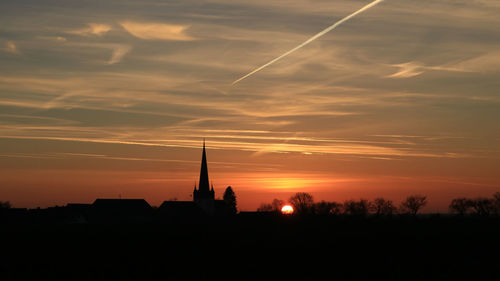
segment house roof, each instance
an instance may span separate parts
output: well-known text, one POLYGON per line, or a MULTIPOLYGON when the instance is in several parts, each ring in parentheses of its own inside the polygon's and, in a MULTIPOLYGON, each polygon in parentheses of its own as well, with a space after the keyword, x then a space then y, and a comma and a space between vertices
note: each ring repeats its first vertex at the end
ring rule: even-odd
POLYGON ((152 209, 152 208, 146 200, 142 199, 96 199, 92 205, 94 208, 105 209, 127 209, 132 210, 130 209, 140 210, 140 209, 144 210, 148 210, 152 209))
POLYGON ((87 209, 91 207, 93 205, 91 204, 75 203, 68 203, 66 206, 67 209, 79 209, 77 210, 83 209, 87 209))

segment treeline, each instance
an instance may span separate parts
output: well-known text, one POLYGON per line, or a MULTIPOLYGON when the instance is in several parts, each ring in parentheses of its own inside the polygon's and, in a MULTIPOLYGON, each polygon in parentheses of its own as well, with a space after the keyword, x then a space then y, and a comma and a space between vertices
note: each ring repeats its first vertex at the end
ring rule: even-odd
MULTIPOLYGON (((315 202, 311 194, 303 192, 299 192, 289 198, 287 202, 279 199, 275 199, 270 203, 262 203, 257 210, 259 212, 279 212, 284 205, 289 204, 293 206, 296 214, 331 215, 341 215, 364 216, 370 215, 381 216, 389 216, 397 214, 416 216, 428 203, 427 197, 422 195, 415 195, 409 196, 403 201, 397 204, 390 200, 379 198, 372 200, 361 199, 357 200, 347 200, 341 203, 337 202, 325 201, 315 202)), ((500 192, 496 192, 492 198, 479 198, 475 199, 461 198, 453 199, 449 207, 451 212, 459 215, 472 214, 483 216, 496 215, 500 215, 500 192)))
POLYGON ((463 197, 454 199, 450 202, 449 208, 451 212, 460 215, 473 214, 481 216, 500 215, 500 192, 496 192, 491 198, 483 198, 483 197, 472 199, 463 197))

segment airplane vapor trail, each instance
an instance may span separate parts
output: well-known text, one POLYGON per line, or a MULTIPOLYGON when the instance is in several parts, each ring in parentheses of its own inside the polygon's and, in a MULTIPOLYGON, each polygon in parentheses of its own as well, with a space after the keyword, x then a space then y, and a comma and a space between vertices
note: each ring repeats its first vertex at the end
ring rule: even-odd
POLYGON ((251 72, 240 78, 234 81, 232 84, 233 85, 239 82, 257 72, 272 64, 277 61, 299 49, 327 33, 348 20, 357 15, 365 11, 385 0, 376 0, 356 11, 340 20, 335 23, 322 31, 318 33, 299 45, 278 57, 259 67, 251 72))

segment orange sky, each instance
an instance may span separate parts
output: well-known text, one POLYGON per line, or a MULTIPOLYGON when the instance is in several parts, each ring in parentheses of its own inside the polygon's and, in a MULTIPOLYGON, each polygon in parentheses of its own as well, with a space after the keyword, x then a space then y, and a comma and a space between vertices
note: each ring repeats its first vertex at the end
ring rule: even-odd
MULTIPOLYGON (((231 185, 237 193, 239 210, 254 210, 260 203, 269 202, 275 197, 286 201, 295 192, 310 192, 318 200, 342 201, 357 198, 373 199, 380 196, 398 202, 410 194, 424 194, 429 196, 428 211, 445 211, 451 198, 462 196, 489 196, 498 190, 499 184, 494 161, 489 163, 484 159, 479 160, 438 158, 430 161, 426 158, 392 160, 359 158, 348 156, 313 155, 298 153, 271 153, 265 154, 217 149, 210 149, 210 139, 207 148, 209 176, 215 187, 216 196, 221 197, 226 186, 231 185)), ((52 151, 43 155, 18 153, 17 157, 3 157, 0 183, 2 187, 0 196, 9 200, 16 206, 27 207, 62 205, 69 202, 91 203, 96 198, 144 198, 153 205, 160 205, 162 201, 171 199, 190 200, 194 184, 198 179, 202 148, 171 148, 128 145, 122 145, 118 152, 128 155, 119 157, 99 156, 102 150, 109 152, 110 144, 91 144, 91 150, 99 153, 95 154, 62 152, 73 147, 82 148, 86 145, 78 142, 57 142, 57 152, 52 151), (185 160, 174 161, 167 158, 184 158, 185 160), (137 149, 135 156, 128 154, 137 149)), ((37 141, 34 146, 41 144, 37 141)))
POLYGON ((316 1, 308 0, 205 1, 159 2, 155 0, 127 1, 110 0, 95 6, 91 2, 67 0, 41 1, 27 0, 22 2, 4 1, 0 3, 0 199, 19 207, 43 207, 71 202, 91 202, 98 197, 146 198, 153 206, 173 197, 188 201, 199 172, 202 139, 207 138, 209 174, 219 197, 228 184, 234 187, 241 210, 254 210, 261 203, 277 198, 285 200, 296 191, 311 192, 317 200, 372 199, 379 196, 398 201, 411 194, 423 194, 429 197, 428 211, 446 211, 449 200, 461 196, 489 196, 500 189, 500 131, 497 124, 500 119, 500 58, 498 33, 500 6, 496 0, 384 1, 286 57, 234 85, 233 81, 298 45, 335 22, 371 2, 363 0, 316 1))

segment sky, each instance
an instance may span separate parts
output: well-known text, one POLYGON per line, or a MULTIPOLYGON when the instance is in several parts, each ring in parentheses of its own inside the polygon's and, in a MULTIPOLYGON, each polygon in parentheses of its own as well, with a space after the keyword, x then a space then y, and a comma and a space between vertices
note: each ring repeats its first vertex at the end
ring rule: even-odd
POLYGON ((315 199, 341 202, 350 199, 382 197, 399 202, 409 195, 420 194, 428 196, 427 211, 445 211, 452 198, 489 196, 500 189, 500 32, 500 1, 493 0, 387 0, 351 19, 308 45, 234 85, 234 81, 298 45, 335 22, 370 3, 364 0, 193 0, 173 1, 137 0, 82 1, 64 0, 17 0, 0 2, 0 200, 9 201, 16 207, 45 207, 73 202, 90 203, 97 198, 144 198, 153 206, 170 199, 192 200, 191 193, 199 175, 202 141, 206 138, 209 175, 218 198, 229 184, 235 189, 239 210, 254 210, 262 203, 277 198, 285 200, 296 192, 310 192, 315 199))

